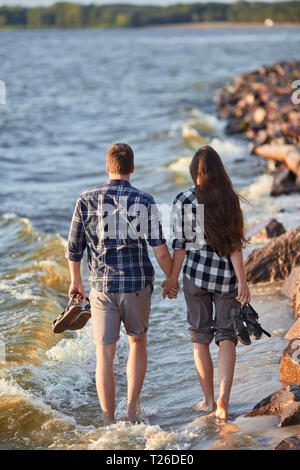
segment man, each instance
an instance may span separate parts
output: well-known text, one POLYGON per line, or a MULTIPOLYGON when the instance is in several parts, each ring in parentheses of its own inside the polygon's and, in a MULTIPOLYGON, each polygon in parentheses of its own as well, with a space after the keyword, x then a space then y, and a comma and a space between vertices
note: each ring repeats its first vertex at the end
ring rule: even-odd
POLYGON ((113 424, 114 420, 115 394, 115 383, 113 365, 120 328, 121 320, 124 324, 129 343, 129 353, 127 365, 127 419, 131 421, 135 419, 137 405, 142 387, 147 364, 146 337, 150 312, 151 296, 153 288, 154 270, 147 251, 147 242, 153 247, 156 258, 167 279, 171 272, 171 257, 163 235, 158 213, 154 200, 151 196, 133 187, 129 181, 134 169, 134 155, 132 149, 127 144, 117 143, 109 148, 106 156, 109 181, 105 184, 85 192, 78 198, 71 225, 66 256, 69 261, 71 280, 69 292, 70 297, 77 290, 86 300, 80 273, 80 264, 86 247, 88 255, 89 279, 91 286, 91 318, 97 357, 96 374, 96 385, 105 425, 113 424))

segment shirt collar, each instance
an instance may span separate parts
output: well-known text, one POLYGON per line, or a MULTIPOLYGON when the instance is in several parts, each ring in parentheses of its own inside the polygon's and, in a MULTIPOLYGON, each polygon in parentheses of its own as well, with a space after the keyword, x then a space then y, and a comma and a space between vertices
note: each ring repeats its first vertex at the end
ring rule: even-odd
POLYGON ((108 186, 109 185, 116 186, 131 186, 129 181, 120 179, 111 179, 107 181, 108 186))

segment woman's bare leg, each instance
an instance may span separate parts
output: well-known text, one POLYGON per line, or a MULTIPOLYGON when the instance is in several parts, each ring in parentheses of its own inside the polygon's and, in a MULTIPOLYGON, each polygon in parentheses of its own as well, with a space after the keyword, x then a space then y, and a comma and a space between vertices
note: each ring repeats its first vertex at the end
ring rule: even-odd
POLYGON ((236 357, 236 347, 233 341, 229 340, 223 340, 219 342, 218 366, 219 382, 220 386, 219 397, 217 403, 216 417, 222 420, 227 420, 228 410, 228 406, 233 379, 236 357))

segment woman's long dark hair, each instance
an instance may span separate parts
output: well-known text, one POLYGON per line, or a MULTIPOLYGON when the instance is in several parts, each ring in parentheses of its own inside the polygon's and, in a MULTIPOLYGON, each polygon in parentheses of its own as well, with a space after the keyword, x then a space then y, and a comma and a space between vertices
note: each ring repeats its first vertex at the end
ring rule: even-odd
POLYGON ((197 200, 200 204, 204 204, 204 230, 208 243, 219 256, 227 256, 238 247, 242 247, 247 240, 244 235, 244 224, 243 215, 240 206, 240 201, 239 197, 235 191, 229 176, 218 153, 211 146, 202 146, 196 153, 193 158, 190 165, 190 173, 195 185, 195 192, 197 200))

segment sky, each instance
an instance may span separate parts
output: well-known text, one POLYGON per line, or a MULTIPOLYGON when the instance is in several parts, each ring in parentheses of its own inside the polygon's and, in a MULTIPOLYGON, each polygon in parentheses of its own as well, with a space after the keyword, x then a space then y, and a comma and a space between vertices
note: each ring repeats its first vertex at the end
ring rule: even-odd
MULTIPOLYGON (((74 3, 104 5, 117 3, 119 4, 124 3, 128 4, 145 5, 157 5, 164 6, 172 4, 181 3, 198 3, 202 1, 208 3, 212 0, 148 0, 72 0, 74 3)), ((13 6, 17 5, 26 7, 37 6, 46 6, 51 5, 59 0, 0 0, 0 6, 6 5, 7 6, 13 6)), ((225 3, 229 3, 237 0, 213 0, 216 1, 222 1, 225 3)), ((262 1, 269 1, 267 0, 259 0, 262 1)))

